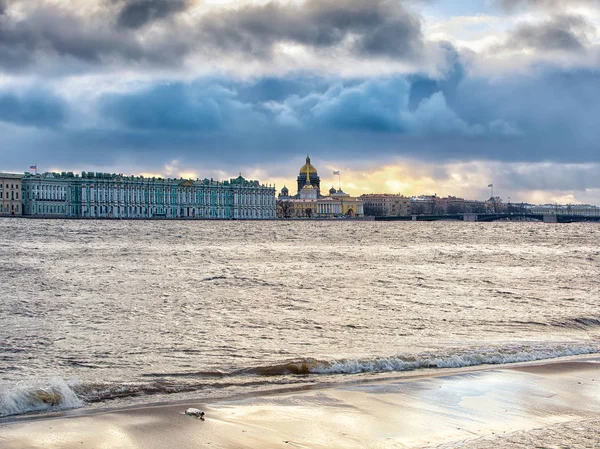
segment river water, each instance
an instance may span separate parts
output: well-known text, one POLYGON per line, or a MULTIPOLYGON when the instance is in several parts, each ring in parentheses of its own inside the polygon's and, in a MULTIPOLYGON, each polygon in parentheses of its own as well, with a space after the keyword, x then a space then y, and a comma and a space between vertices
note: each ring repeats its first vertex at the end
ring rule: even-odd
POLYGON ((592 224, 312 221, 258 222, 160 221, 99 221, 0 219, 0 417, 76 407, 102 408, 168 400, 204 399, 378 376, 391 372, 514 362, 600 352, 600 225, 592 224))

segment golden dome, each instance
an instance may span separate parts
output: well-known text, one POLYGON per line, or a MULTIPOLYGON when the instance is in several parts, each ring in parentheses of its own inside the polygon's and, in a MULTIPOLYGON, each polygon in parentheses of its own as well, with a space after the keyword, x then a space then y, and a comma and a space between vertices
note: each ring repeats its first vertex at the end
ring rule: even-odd
POLYGON ((307 154, 306 160, 306 164, 300 168, 300 175, 306 175, 308 171, 309 175, 310 174, 312 173, 317 174, 317 170, 316 169, 310 162, 310 158, 307 154))
POLYGON ((307 173, 307 169, 309 173, 317 173, 317 171, 315 167, 309 163, 308 163, 301 167, 299 174, 304 175, 307 173))

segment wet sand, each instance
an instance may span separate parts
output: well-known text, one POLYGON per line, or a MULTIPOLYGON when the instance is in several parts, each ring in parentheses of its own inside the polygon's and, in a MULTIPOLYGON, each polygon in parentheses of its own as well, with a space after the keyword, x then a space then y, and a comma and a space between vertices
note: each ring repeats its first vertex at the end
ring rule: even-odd
POLYGON ((543 447, 548 448, 600 448, 600 359, 583 359, 449 372, 445 371, 399 379, 390 379, 373 383, 342 385, 336 387, 215 402, 153 406, 95 414, 76 411, 61 415, 0 424, 0 447, 4 449, 41 448, 129 448, 275 448, 279 447, 344 448, 458 447, 475 448, 543 447), (182 414, 189 405, 206 411, 206 420, 202 421, 182 414))

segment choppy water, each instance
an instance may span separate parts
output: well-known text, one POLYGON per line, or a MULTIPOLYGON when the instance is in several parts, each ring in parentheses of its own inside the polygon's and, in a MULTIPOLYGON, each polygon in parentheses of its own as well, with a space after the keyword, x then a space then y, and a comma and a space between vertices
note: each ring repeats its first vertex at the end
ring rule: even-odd
POLYGON ((0 416, 72 407, 107 407, 169 399, 206 398, 253 392, 279 387, 342 381, 383 372, 512 362, 600 352, 600 227, 596 224, 551 225, 542 223, 300 222, 51 221, 0 218, 0 416))

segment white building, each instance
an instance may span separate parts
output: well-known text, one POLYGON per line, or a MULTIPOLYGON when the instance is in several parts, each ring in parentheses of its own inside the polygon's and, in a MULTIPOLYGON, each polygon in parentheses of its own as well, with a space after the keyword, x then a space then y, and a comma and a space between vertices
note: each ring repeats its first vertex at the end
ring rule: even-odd
POLYGON ((589 216, 600 217, 600 207, 591 205, 576 204, 570 205, 565 205, 547 204, 545 205, 529 205, 525 206, 528 212, 532 214, 553 215, 589 216))

